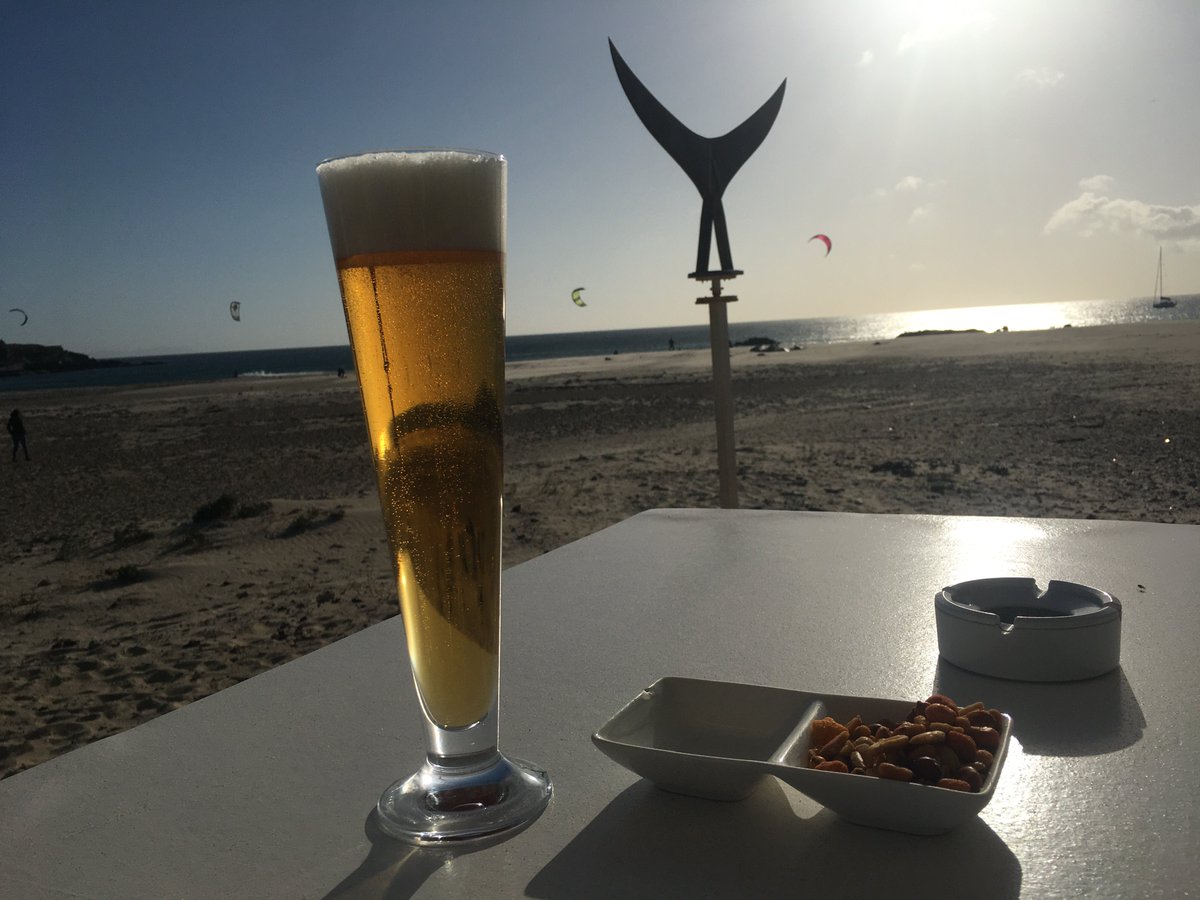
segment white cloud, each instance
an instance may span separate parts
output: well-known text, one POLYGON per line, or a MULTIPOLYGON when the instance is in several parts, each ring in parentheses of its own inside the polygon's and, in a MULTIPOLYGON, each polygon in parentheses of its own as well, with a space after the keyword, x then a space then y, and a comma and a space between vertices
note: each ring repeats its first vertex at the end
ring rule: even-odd
MULTIPOLYGON (((915 175, 906 175, 897 182, 891 190, 896 194, 914 194, 920 192, 925 193, 932 192, 944 187, 947 183, 946 179, 930 179, 915 175)), ((886 189, 878 189, 876 194, 887 194, 886 189)))
POLYGON ((1109 176, 1103 174, 1084 178, 1079 181, 1079 186, 1082 191, 1100 194, 1106 194, 1111 192, 1115 188, 1116 184, 1115 179, 1109 176))
POLYGON ((858 68, 865 68, 871 65, 874 59, 874 54, 872 50, 868 49, 869 50, 864 50, 857 64, 858 68))
POLYGON ((1066 73, 1044 66, 1036 68, 1027 68, 1018 73, 1017 82, 1022 86, 1038 90, 1046 90, 1056 86, 1064 79, 1066 73))
POLYGON ((1200 245, 1200 204, 1175 206, 1146 203, 1142 201, 1107 197, 1086 189, 1079 197, 1066 203, 1052 214, 1043 229, 1043 233, 1072 232, 1087 237, 1106 231, 1113 233, 1131 233, 1161 241, 1168 241, 1200 245))
POLYGON ((896 51, 902 54, 920 45, 934 43, 964 35, 979 35, 989 30, 995 22, 995 15, 985 10, 974 10, 957 5, 947 5, 929 16, 914 29, 903 34, 896 51))
POLYGON ((899 179, 891 188, 879 187, 873 190, 871 197, 875 202, 886 203, 895 208, 897 213, 902 215, 904 209, 910 208, 907 221, 911 224, 928 218, 935 212, 935 204, 929 201, 930 196, 936 196, 939 190, 947 184, 945 179, 929 179, 910 174, 899 179))

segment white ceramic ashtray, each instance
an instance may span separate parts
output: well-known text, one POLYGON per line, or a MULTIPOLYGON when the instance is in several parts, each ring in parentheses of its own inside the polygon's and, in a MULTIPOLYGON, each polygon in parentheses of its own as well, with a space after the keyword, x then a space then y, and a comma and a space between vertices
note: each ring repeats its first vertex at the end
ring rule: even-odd
POLYGON ((952 664, 983 675, 1026 681, 1069 681, 1096 677, 1113 669, 1120 663, 1121 603, 1105 591, 1070 582, 1050 581, 1043 591, 1032 578, 993 578, 963 582, 943 589, 935 597, 935 613, 940 655, 952 664))
POLYGON ((767 775, 776 777, 843 818, 859 824, 917 834, 943 834, 978 814, 990 801, 1003 766, 1011 734, 1012 720, 1005 714, 993 760, 978 792, 966 792, 932 785, 807 768, 813 721, 828 715, 845 724, 858 715, 865 722, 903 722, 914 706, 914 701, 813 693, 727 682, 665 676, 644 690, 592 735, 593 742, 606 756, 665 790, 710 799, 731 801, 745 798, 767 775))

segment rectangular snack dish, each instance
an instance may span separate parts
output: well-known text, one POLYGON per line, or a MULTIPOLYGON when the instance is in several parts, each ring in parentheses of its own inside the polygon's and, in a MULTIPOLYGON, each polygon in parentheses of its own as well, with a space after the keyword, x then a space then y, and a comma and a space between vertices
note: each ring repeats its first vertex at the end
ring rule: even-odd
POLYGON ((851 822, 921 835, 947 832, 978 814, 990 800, 1003 767, 1011 734, 1011 717, 1003 715, 993 761, 977 793, 857 774, 808 768, 813 721, 828 716, 844 724, 857 715, 866 723, 888 720, 899 723, 912 711, 916 698, 901 700, 815 693, 727 682, 665 677, 643 690, 592 736, 594 744, 608 757, 666 790, 709 799, 732 801, 744 798, 766 777, 772 775, 851 822))

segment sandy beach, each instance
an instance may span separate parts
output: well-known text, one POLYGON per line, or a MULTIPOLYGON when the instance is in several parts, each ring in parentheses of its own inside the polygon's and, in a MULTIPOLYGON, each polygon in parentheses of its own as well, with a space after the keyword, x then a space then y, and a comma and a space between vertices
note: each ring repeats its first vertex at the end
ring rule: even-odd
MULTIPOLYGON (((0 623, 5 637, 0 662, 0 778, 172 710, 397 613, 391 573, 354 379, 309 376, 170 386, 18 392, 0 390, 0 410, 22 409, 32 461, 0 459, 0 623)), ((748 508, 1119 519, 1200 524, 1200 321, 1017 333, 936 335, 763 354, 739 347, 732 351, 741 506, 748 508)), ((649 508, 717 506, 716 458, 708 350, 514 363, 507 370, 505 565, 517 564, 649 508)))

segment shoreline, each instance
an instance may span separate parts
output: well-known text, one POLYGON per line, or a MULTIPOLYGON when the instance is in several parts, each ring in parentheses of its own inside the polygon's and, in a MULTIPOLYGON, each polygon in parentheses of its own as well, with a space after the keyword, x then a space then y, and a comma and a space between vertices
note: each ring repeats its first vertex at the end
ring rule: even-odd
MULTIPOLYGON (((222 373, 211 372, 213 358, 222 358, 222 366, 233 365, 235 377, 256 378, 287 378, 334 373, 339 367, 354 371, 348 343, 329 346, 278 348, 118 356, 96 359, 96 367, 52 373, 25 373, 13 379, 0 378, 0 387, 16 392, 86 388, 117 388, 139 384, 184 384, 228 381, 228 368, 222 373), (93 385, 70 378, 86 372, 135 371, 169 364, 184 366, 185 372, 174 372, 169 382, 115 382, 105 379, 93 385), (291 370, 294 363, 272 358, 278 354, 324 355, 324 363, 307 371, 291 370), (38 385, 13 388, 31 379, 37 380, 38 385), (234 358, 245 358, 246 367, 240 367, 234 358), (49 378, 61 383, 46 383, 49 378), (209 360, 198 366, 197 360, 209 360), (283 366, 282 372, 271 366, 283 366)), ((927 319, 943 314, 953 320, 955 309, 903 312, 918 328, 853 340, 837 337, 820 341, 786 333, 800 325, 840 320, 838 316, 742 323, 733 328, 761 332, 756 341, 779 344, 782 349, 854 348, 874 344, 887 344, 916 337, 942 337, 964 335, 1027 335, 1136 326, 1185 325, 1197 319, 1140 319, 1136 322, 1119 324, 1075 324, 1066 322, 1010 331, 1007 324, 997 328, 942 328, 927 319)), ((534 356, 505 360, 509 368, 559 364, 560 371, 574 364, 588 365, 600 360, 619 362, 623 358, 664 355, 673 352, 664 345, 645 349, 596 349, 586 355, 534 356)), ((509 335, 515 341, 555 339, 562 343, 572 343, 572 338, 622 334, 641 335, 648 331, 661 332, 664 339, 673 332, 696 332, 703 335, 704 346, 686 344, 677 351, 708 354, 708 325, 693 323, 678 325, 604 331, 573 331, 560 334, 509 335)), ((1085 300, 978 307, 984 310, 1024 310, 1028 307, 1111 304, 1111 300, 1085 300)), ((737 350, 748 350, 752 339, 744 337, 731 346, 737 350)), ((1183 301, 1200 301, 1200 294, 1182 296, 1183 301)), ((888 317, 886 313, 877 313, 866 318, 888 317)), ((1126 304, 1140 304, 1141 300, 1131 299, 1126 304)), ((894 325, 900 329, 905 318, 894 325)))
MULTIPOLYGON (((330 374, 179 383, 0 392, 0 402, 23 409, 33 461, 0 461, 6 520, 0 535, 0 622, 11 640, 0 673, 0 777, 154 717, 396 614, 394 589, 355 380, 330 374), (226 515, 198 525, 192 517, 225 494, 233 499, 226 515)), ((936 335, 851 344, 812 345, 790 353, 731 352, 740 501, 747 508, 1200 522, 1200 321, 1014 332, 936 335)), ((506 368, 504 566, 515 565, 649 508, 718 506, 708 349, 516 362, 506 368)))

